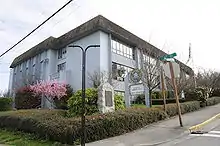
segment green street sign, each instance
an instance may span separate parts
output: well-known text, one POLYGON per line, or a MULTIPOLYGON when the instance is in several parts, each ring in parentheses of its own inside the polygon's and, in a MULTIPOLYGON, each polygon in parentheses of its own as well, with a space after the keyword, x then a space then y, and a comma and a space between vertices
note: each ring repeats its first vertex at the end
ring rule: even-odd
POLYGON ((168 59, 174 58, 174 57, 178 55, 175 53, 171 53, 173 54, 170 54, 160 57, 160 60, 163 61, 164 61, 168 59))

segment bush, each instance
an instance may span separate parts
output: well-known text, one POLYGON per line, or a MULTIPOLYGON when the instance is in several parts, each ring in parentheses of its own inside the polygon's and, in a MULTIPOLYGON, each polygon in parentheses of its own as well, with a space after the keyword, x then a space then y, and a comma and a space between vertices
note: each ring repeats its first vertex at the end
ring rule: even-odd
MULTIPOLYGON (((86 115, 91 115, 99 112, 97 101, 98 101, 98 89, 94 88, 87 88, 86 91, 86 115)), ((68 115, 72 117, 73 116, 79 116, 81 112, 82 102, 82 96, 81 98, 82 91, 80 90, 73 94, 73 95, 68 101, 68 115)), ((123 96, 116 94, 115 94, 114 98, 115 110, 123 109, 125 108, 124 99, 123 101, 123 96)))
MULTIPOLYGON (((181 103, 180 105, 181 109, 181 113, 184 114, 186 113, 195 111, 200 109, 200 102, 198 101, 191 101, 189 102, 181 103)), ((174 116, 178 114, 178 111, 176 103, 172 103, 174 104, 167 104, 166 109, 167 115, 170 117, 174 116)), ((163 106, 159 106, 159 108, 163 109, 163 106)))
POLYGON ((135 100, 134 103, 137 104, 145 104, 145 95, 143 94, 139 95, 138 95, 135 100))
POLYGON ((67 110, 68 108, 67 103, 70 97, 72 97, 73 93, 73 87, 72 89, 71 85, 67 84, 66 89, 67 89, 66 94, 65 96, 60 99, 56 98, 54 100, 55 105, 57 109, 62 109, 67 110))
MULTIPOLYGON (((97 103, 98 97, 98 92, 96 88, 90 88, 86 89, 86 96, 85 111, 86 115, 90 115, 98 112, 99 111, 97 103)), ((69 108, 68 112, 70 116, 76 116, 80 115, 80 114, 82 110, 82 90, 78 90, 68 101, 68 110, 69 108)))
POLYGON ((16 92, 15 99, 15 107, 18 109, 30 109, 39 107, 41 104, 41 97, 39 96, 35 96, 33 90, 30 89, 30 87, 26 86, 22 88, 21 88, 16 92))
POLYGON ((220 97, 210 97, 212 98, 208 98, 206 104, 208 106, 214 105, 220 103, 220 97))
MULTIPOLYGON (((163 105, 164 103, 163 99, 153 99, 152 102, 153 105, 163 105)), ((176 99, 166 99, 166 104, 169 104, 176 103, 176 99)), ((180 104, 181 103, 186 102, 186 100, 184 99, 179 99, 180 104)))
MULTIPOLYGON (((65 112, 61 110, 17 110, 19 111, 0 112, 0 128, 8 128, 16 130, 21 130, 25 132, 35 133, 35 134, 53 141, 58 141, 63 143, 72 144, 80 139, 81 129, 81 119, 76 117, 72 118, 68 118, 64 117, 65 112)), ((119 111, 103 114, 99 114, 88 116, 86 116, 86 132, 87 136, 86 142, 90 142, 99 140, 123 134, 143 127, 154 122, 161 120, 177 115, 178 111, 177 112, 176 104, 167 104, 167 114, 162 110, 163 106, 158 106, 155 108, 146 108, 134 107, 128 108, 124 110, 117 110, 119 111)), ((200 101, 192 101, 190 102, 181 103, 181 108, 182 114, 194 111, 200 109, 200 101)), ((211 98, 207 100, 212 102, 212 104, 220 102, 219 98, 211 98)))
POLYGON ((13 109, 12 108, 12 102, 13 102, 12 98, 5 98, 1 97, 0 100, 0 111, 5 111, 13 109))
MULTIPOLYGON (((53 141, 58 141, 64 143, 72 144, 80 139, 81 129, 81 118, 64 118, 58 111, 48 110, 32 110, 30 111, 17 111, 0 114, 0 128, 8 128, 16 130, 21 130, 25 132, 36 133, 34 134, 38 135, 43 138, 47 138, 53 141)), ((129 108, 129 109, 103 114, 95 115, 86 117, 86 132, 87 136, 86 142, 90 142, 106 138, 123 134, 145 126, 149 124, 166 118, 166 114, 162 110, 155 108, 148 109, 146 108, 129 108)))
POLYGON ((123 96, 118 94, 115 94, 114 99, 115 106, 115 110, 120 110, 125 109, 125 104, 123 98, 123 96))

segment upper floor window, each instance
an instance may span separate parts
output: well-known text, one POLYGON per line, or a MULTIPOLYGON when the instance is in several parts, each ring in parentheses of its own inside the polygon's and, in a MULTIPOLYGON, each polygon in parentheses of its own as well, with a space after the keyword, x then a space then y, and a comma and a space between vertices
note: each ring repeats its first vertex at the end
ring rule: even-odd
POLYGON ((112 75, 113 79, 121 81, 124 81, 124 79, 127 73, 133 70, 133 68, 119 64, 112 62, 112 75))
POLYGON ((66 48, 62 48, 64 49, 59 49, 58 52, 58 59, 60 59, 64 58, 66 53, 67 53, 66 48))
POLYGON ((62 63, 57 66, 57 72, 58 72, 62 71, 66 69, 66 62, 62 63))
POLYGON ((112 42, 112 52, 113 52, 115 53, 123 56, 130 59, 134 59, 134 48, 131 47, 120 42, 115 40, 111 40, 112 42))

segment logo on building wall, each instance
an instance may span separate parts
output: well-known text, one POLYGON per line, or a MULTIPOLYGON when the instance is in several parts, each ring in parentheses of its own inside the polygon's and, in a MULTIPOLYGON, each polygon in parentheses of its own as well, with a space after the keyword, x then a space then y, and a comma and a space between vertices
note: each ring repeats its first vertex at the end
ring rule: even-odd
POLYGON ((135 83, 141 82, 140 81, 142 78, 142 74, 141 70, 137 69, 135 69, 131 71, 129 75, 130 82, 135 83))

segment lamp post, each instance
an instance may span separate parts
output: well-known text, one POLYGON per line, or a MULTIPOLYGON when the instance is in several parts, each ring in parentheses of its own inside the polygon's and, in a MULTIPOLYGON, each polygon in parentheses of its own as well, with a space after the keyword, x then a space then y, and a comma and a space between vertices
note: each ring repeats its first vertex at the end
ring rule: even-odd
POLYGON ((72 45, 67 47, 80 48, 82 52, 82 106, 81 121, 82 130, 81 133, 82 131, 81 136, 81 146, 85 146, 86 135, 85 126, 85 95, 86 97, 85 92, 85 80, 86 64, 86 53, 89 48, 93 48, 100 47, 100 45, 91 45, 87 46, 85 50, 83 49, 84 48, 78 45, 72 45))

